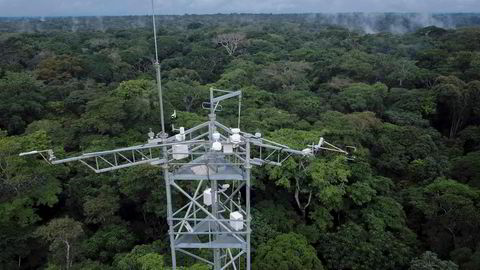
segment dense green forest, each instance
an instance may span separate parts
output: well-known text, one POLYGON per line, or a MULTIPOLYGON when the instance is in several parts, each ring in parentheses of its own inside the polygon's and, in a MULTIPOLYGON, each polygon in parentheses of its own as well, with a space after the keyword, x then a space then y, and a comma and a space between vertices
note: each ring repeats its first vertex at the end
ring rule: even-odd
MULTIPOLYGON (((300 148, 323 136, 335 144, 357 146, 356 161, 347 161, 339 155, 325 155, 308 161, 307 169, 298 174, 304 160, 291 157, 283 167, 260 167, 253 170, 252 225, 253 269, 352 269, 457 269, 480 270, 480 27, 450 29, 427 27, 400 35, 386 32, 371 34, 323 24, 283 20, 279 14, 276 20, 229 20, 224 14, 205 18, 186 16, 184 23, 164 23, 165 18, 159 18, 159 56, 161 61, 166 115, 177 109, 177 122, 189 128, 207 119, 207 113, 200 105, 207 100, 209 87, 243 91, 242 130, 263 132, 264 136, 300 148), (225 32, 238 36, 238 48, 229 50, 214 41, 225 32)), ((167 231, 165 193, 161 169, 153 166, 143 166, 96 175, 80 164, 49 166, 42 159, 19 157, 19 152, 53 148, 59 157, 144 143, 149 128, 159 131, 159 105, 154 81, 152 28, 144 27, 75 31, 34 31, 30 33, 0 32, 0 251, 0 269, 168 269, 171 262, 167 231)), ((188 269, 209 269, 190 260, 188 269)), ((224 113, 221 121, 234 123, 235 117, 224 113)))

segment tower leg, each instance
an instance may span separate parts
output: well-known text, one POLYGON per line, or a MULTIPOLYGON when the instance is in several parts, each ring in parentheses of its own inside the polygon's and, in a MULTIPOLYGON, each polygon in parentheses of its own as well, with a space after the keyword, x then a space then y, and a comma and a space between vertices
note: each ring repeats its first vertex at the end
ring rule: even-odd
MULTIPOLYGON (((217 185, 217 180, 211 180, 211 186, 212 194, 211 192, 212 200, 212 215, 216 218, 218 218, 218 200, 219 195, 217 194, 218 190, 217 185)), ((214 270, 220 270, 221 268, 221 258, 220 249, 216 248, 217 249, 213 249, 214 265, 214 270)), ((214 223, 212 227, 213 232, 218 232, 219 227, 218 224, 214 223)), ((214 233, 213 240, 213 241, 217 240, 218 235, 214 233)))
POLYGON ((171 188, 169 176, 168 168, 166 165, 164 168, 164 176, 166 189, 167 205, 167 220, 169 227, 169 232, 170 244, 172 260, 172 270, 176 270, 176 257, 175 242, 173 228, 172 214, 173 215, 172 209, 171 188))
POLYGON ((246 258, 246 269, 249 270, 251 269, 251 248, 250 244, 251 240, 251 233, 250 235, 251 229, 251 225, 250 202, 250 196, 251 176, 250 153, 250 143, 248 139, 247 138, 246 147, 246 157, 245 161, 246 175, 246 217, 247 232, 246 239, 247 243, 246 258))

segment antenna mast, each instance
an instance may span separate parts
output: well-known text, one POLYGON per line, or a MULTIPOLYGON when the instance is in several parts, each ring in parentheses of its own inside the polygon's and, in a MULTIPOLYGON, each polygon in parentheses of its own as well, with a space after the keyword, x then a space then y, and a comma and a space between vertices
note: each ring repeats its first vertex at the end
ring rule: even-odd
POLYGON ((163 105, 162 85, 161 80, 161 69, 158 56, 158 48, 157 39, 156 22, 155 11, 154 0, 151 0, 152 10, 153 31, 154 33, 155 55, 155 61, 154 65, 156 70, 156 82, 158 91, 160 108, 161 124, 162 132, 162 136, 166 137, 165 134, 164 114, 163 105))

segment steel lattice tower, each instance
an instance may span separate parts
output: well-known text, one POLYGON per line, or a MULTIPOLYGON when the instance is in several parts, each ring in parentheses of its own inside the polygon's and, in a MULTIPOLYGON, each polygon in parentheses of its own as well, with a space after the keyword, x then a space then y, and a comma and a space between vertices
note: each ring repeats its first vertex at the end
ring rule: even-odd
POLYGON ((97 173, 101 173, 138 165, 148 164, 162 167, 166 190, 167 216, 173 270, 179 266, 177 255, 182 253, 212 266, 213 270, 228 269, 251 269, 251 215, 250 206, 251 170, 252 166, 272 165, 281 166, 283 162, 293 155, 305 157, 312 156, 319 151, 326 150, 347 154, 349 153, 323 140, 300 151, 264 138, 259 134, 250 134, 242 131, 238 128, 230 128, 217 121, 216 114, 222 100, 239 97, 239 110, 241 106, 241 91, 232 92, 210 88, 210 101, 206 103, 210 112, 208 121, 187 130, 179 128, 179 134, 169 137, 163 132, 156 134, 150 131, 148 140, 146 144, 106 151, 83 154, 79 156, 65 159, 56 159, 52 150, 33 151, 19 154, 23 155, 40 154, 50 165, 78 161, 97 173), (174 205, 172 196, 181 196, 181 205, 174 205), (217 98, 213 95, 218 92, 225 93, 217 98), (205 250, 212 252, 201 252, 205 250))

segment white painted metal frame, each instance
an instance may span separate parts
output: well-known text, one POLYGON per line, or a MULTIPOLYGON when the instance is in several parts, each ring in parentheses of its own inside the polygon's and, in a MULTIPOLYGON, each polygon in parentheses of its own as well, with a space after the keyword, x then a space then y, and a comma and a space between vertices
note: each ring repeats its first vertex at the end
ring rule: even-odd
POLYGON ((241 107, 241 91, 234 92, 210 88, 209 121, 205 122, 185 131, 184 135, 187 140, 180 142, 176 141, 175 136, 167 137, 163 131, 155 137, 150 137, 147 144, 100 152, 86 153, 76 157, 57 160, 52 150, 34 151, 19 154, 22 156, 38 154, 50 164, 59 164, 78 161, 97 173, 101 173, 144 164, 160 165, 163 169, 166 190, 167 208, 167 218, 172 260, 172 269, 177 269, 177 251, 212 266, 214 270, 226 269, 251 270, 251 220, 250 205, 251 171, 252 165, 260 166, 269 164, 279 166, 291 156, 312 157, 316 152, 324 150, 347 154, 347 152, 321 139, 317 145, 310 145, 309 151, 292 149, 287 146, 241 131, 241 142, 237 144, 232 153, 212 151, 212 133, 220 132, 220 143, 225 144, 231 143, 229 137, 233 134, 232 129, 216 121, 216 112, 220 102, 229 98, 239 98, 239 112, 241 107), (244 216, 242 230, 236 231, 229 225, 229 214, 237 210, 244 216), (188 144, 188 157, 184 160, 174 160, 172 147, 176 144, 188 144), (207 207, 202 202, 204 188, 211 187, 212 205, 207 207), (180 195, 184 203, 176 209, 172 202, 172 195, 180 195), (212 249, 213 253, 211 257, 205 258, 198 254, 197 249, 212 249), (187 170, 196 166, 203 166, 207 174, 200 174, 187 170), (231 185, 229 189, 219 190, 219 182, 231 185), (194 190, 187 190, 187 181, 193 182, 194 190), (234 201, 235 196, 243 199, 243 203, 234 201), (220 92, 224 94, 215 98, 214 92, 220 92), (240 196, 242 191, 244 196, 240 196))

